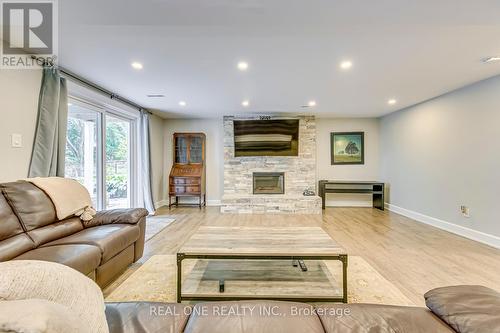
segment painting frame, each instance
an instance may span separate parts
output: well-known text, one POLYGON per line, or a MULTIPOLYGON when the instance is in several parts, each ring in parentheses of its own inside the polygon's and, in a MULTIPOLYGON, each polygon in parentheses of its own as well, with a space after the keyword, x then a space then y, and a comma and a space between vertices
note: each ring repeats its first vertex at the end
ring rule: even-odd
POLYGON ((331 165, 365 165, 365 157, 364 134, 366 133, 357 131, 358 132, 330 132, 330 145, 331 161, 331 165), (348 137, 350 136, 359 137, 357 141, 360 145, 360 150, 359 159, 351 161, 345 161, 347 160, 341 161, 340 158, 341 156, 335 154, 335 145, 338 141, 339 138, 344 137, 348 137))

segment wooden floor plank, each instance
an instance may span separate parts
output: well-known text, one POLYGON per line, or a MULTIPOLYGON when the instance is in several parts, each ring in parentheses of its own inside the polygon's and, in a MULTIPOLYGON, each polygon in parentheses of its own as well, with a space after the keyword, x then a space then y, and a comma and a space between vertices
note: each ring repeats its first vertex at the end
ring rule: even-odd
POLYGON ((423 295, 427 290, 441 286, 463 284, 479 284, 500 290, 500 250, 415 221, 391 212, 368 208, 327 208, 322 215, 245 215, 221 214, 218 207, 196 208, 183 207, 174 209, 162 208, 157 213, 175 218, 174 222, 146 243, 145 252, 140 261, 132 266, 103 292, 107 295, 112 291, 137 269, 141 264, 156 254, 175 254, 182 245, 202 226, 235 227, 321 227, 350 255, 361 256, 384 277, 395 285, 407 297, 414 303, 423 305, 423 295))

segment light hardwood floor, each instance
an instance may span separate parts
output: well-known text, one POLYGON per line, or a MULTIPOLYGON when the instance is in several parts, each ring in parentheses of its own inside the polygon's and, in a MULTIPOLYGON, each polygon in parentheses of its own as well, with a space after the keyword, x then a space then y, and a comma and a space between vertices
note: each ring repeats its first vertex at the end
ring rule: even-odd
POLYGON ((416 304, 424 305, 423 295, 427 290, 440 286, 462 284, 479 284, 500 290, 500 250, 455 235, 414 221, 394 213, 368 208, 327 208, 322 215, 242 215, 220 214, 218 207, 208 207, 203 209, 193 208, 161 208, 157 215, 169 215, 177 220, 146 243, 144 256, 113 283, 104 290, 105 295, 110 293, 144 262, 155 254, 174 254, 201 225, 208 226, 320 226, 351 255, 361 256, 405 295, 416 304))

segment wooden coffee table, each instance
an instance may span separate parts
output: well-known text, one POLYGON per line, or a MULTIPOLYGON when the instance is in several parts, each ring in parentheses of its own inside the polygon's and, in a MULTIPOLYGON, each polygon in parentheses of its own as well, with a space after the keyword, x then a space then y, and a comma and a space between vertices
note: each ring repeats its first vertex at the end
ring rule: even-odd
MULTIPOLYGON (((342 302, 347 303, 347 272, 348 256, 343 248, 336 244, 330 236, 319 227, 213 227, 207 226, 200 228, 182 247, 177 254, 177 302, 188 301, 206 301, 266 299, 309 302, 342 302), (182 291, 182 263, 184 259, 235 260, 244 265, 250 261, 261 260, 265 261, 274 260, 290 260, 290 266, 300 266, 303 272, 308 270, 303 260, 336 260, 341 262, 342 270, 342 295, 337 296, 301 295, 244 295, 224 294, 224 287, 225 281, 219 280, 220 289, 218 293, 191 293, 184 295, 182 291)), ((301 274, 298 268, 295 274, 301 274)))

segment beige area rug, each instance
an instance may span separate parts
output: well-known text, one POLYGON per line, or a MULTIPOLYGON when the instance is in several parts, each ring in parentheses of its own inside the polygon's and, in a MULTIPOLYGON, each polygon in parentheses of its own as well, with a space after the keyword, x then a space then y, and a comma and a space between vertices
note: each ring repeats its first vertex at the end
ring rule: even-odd
POLYGON ((146 219, 146 223, 145 240, 147 241, 154 237, 156 235, 173 222, 175 221, 175 219, 166 217, 164 216, 148 216, 146 219))
MULTIPOLYGON (((218 283, 215 279, 216 273, 228 269, 225 274, 232 274, 230 279, 226 279, 226 293, 231 292, 231 288, 241 290, 245 288, 245 294, 253 294, 252 286, 259 289, 259 294, 269 292, 269 285, 276 281, 285 292, 291 290, 304 290, 304 286, 310 286, 308 292, 314 293, 316 288, 325 288, 324 282, 326 278, 331 282, 340 278, 341 274, 339 262, 306 262, 309 269, 306 276, 297 268, 291 268, 273 264, 275 271, 266 271, 265 285, 261 270, 256 276, 260 275, 260 282, 252 279, 252 264, 247 264, 244 270, 238 269, 238 274, 227 267, 228 261, 207 262, 206 260, 189 260, 183 262, 183 277, 190 276, 183 281, 183 291, 188 292, 198 291, 204 292, 208 286, 215 293, 218 289, 218 283), (295 269, 295 274, 289 275, 284 285, 282 276, 275 272, 289 269, 295 269), (305 276, 307 283, 300 279, 296 277, 305 276), (320 266, 325 268, 320 275, 320 266), (301 287, 297 287, 297 282, 302 282, 301 287)), ((107 302, 130 301, 176 302, 176 264, 175 255, 154 255, 106 298, 107 302)), ((350 255, 348 271, 348 303, 363 303, 405 305, 411 306, 415 305, 396 287, 386 279, 361 257, 350 255)), ((323 296, 325 290, 335 291, 331 284, 329 289, 323 289, 323 296)))

